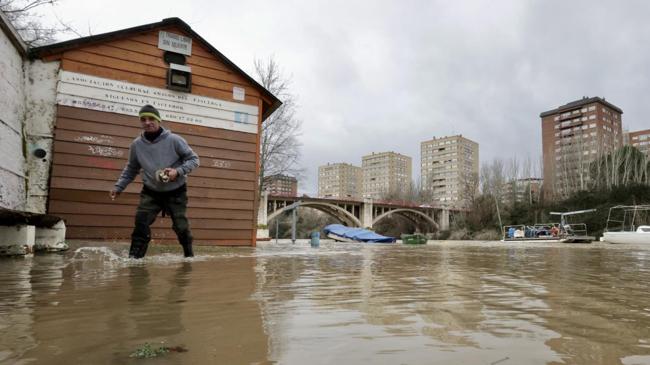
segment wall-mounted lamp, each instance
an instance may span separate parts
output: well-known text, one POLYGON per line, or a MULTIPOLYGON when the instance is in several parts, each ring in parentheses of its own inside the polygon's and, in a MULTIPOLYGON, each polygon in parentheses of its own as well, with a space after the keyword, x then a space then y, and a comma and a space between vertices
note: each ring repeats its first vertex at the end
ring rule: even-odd
POLYGON ((174 63, 169 64, 170 67, 167 74, 167 88, 174 90, 187 92, 191 92, 191 67, 174 63))

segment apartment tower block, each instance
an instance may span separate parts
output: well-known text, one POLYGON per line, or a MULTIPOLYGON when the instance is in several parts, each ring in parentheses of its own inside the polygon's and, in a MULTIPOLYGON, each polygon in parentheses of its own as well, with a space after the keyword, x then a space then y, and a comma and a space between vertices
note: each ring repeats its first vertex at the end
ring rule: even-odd
POLYGON ((349 198, 361 198, 362 194, 362 170, 360 167, 345 163, 330 163, 319 167, 318 180, 318 196, 321 198, 338 198, 342 199, 349 198))
POLYGON ((588 188, 590 180, 589 168, 591 163, 601 156, 622 145, 622 110, 603 98, 597 97, 584 97, 554 109, 541 113, 543 157, 543 175, 545 196, 554 196, 565 197, 576 191, 588 188))
POLYGON ((405 193, 410 189, 412 176, 412 158, 395 152, 382 152, 380 153, 374 153, 362 157, 363 183, 363 196, 375 199, 380 199, 386 197, 390 194, 401 193, 405 193))
POLYGON ((281 196, 297 196, 297 179, 292 176, 278 174, 270 176, 264 178, 264 190, 268 192, 270 195, 281 196))
POLYGON ((436 138, 421 142, 421 185, 423 190, 429 192, 435 202, 442 202, 446 204, 461 206, 465 204, 465 193, 471 188, 478 177, 479 167, 479 144, 460 135, 436 138))
POLYGON ((624 132, 624 144, 633 146, 650 157, 650 129, 645 129, 647 130, 643 130, 628 132, 624 132))

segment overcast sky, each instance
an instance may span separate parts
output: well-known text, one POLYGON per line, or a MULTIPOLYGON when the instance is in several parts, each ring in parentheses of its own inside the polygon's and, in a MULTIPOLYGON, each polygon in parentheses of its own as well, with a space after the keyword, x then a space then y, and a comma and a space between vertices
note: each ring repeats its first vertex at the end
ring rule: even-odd
POLYGON ((394 151, 413 157, 413 179, 419 179, 420 141, 458 133, 479 143, 481 163, 497 158, 509 159, 514 156, 538 160, 541 156, 541 130, 540 113, 584 96, 601 96, 622 109, 624 130, 650 129, 650 1, 554 1, 550 0, 474 1, 364 1, 342 0, 312 1, 213 1, 203 0, 111 1, 100 7, 99 1, 61 0, 54 9, 43 9, 43 14, 51 19, 53 13, 82 32, 96 34, 159 21, 167 17, 179 17, 242 69, 253 76, 253 59, 274 56, 287 75, 292 77, 293 92, 298 96, 299 117, 302 121, 302 164, 306 174, 299 184, 300 192, 317 192, 317 167, 328 162, 346 162, 361 166, 361 156, 373 152, 394 151))

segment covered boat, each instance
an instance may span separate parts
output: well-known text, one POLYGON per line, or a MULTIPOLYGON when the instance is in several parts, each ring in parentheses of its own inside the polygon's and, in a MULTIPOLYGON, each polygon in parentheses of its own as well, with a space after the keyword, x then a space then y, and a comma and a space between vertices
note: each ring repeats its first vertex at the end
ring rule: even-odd
POLYGON ((396 238, 393 237, 383 236, 369 230, 361 228, 353 228, 341 225, 342 224, 330 224, 323 229, 325 233, 328 237, 338 241, 349 242, 383 243, 392 243, 396 242, 396 238))

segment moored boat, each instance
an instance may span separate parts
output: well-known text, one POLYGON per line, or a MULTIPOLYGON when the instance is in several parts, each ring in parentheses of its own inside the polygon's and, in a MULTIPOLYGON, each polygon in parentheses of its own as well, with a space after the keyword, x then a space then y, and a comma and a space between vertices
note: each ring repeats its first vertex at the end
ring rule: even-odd
POLYGON ((340 224, 332 224, 325 227, 324 231, 327 236, 337 241, 346 242, 378 243, 393 243, 397 241, 394 237, 383 236, 369 230, 361 228, 355 228, 344 226, 340 224))
POLYGON ((426 236, 420 233, 416 233, 412 234, 403 234, 401 235, 401 239, 403 244, 411 244, 415 245, 422 244, 426 244, 428 240, 426 236))
POLYGON ((559 235, 559 223, 547 223, 543 224, 536 224, 531 226, 523 225, 516 225, 504 226, 504 236, 501 242, 540 242, 545 243, 560 242, 561 238, 559 235))
POLYGON ((589 236, 587 232, 587 228, 585 223, 568 223, 568 217, 595 211, 595 209, 567 212, 551 212, 550 215, 560 215, 560 223, 553 223, 537 224, 530 226, 524 225, 504 226, 502 242, 534 242, 551 243, 555 242, 572 243, 590 243, 595 240, 595 236, 589 236))
POLYGON ((650 244, 650 225, 643 224, 650 220, 650 205, 639 205, 625 206, 621 205, 610 208, 605 232, 603 234, 603 241, 615 244, 650 244))

